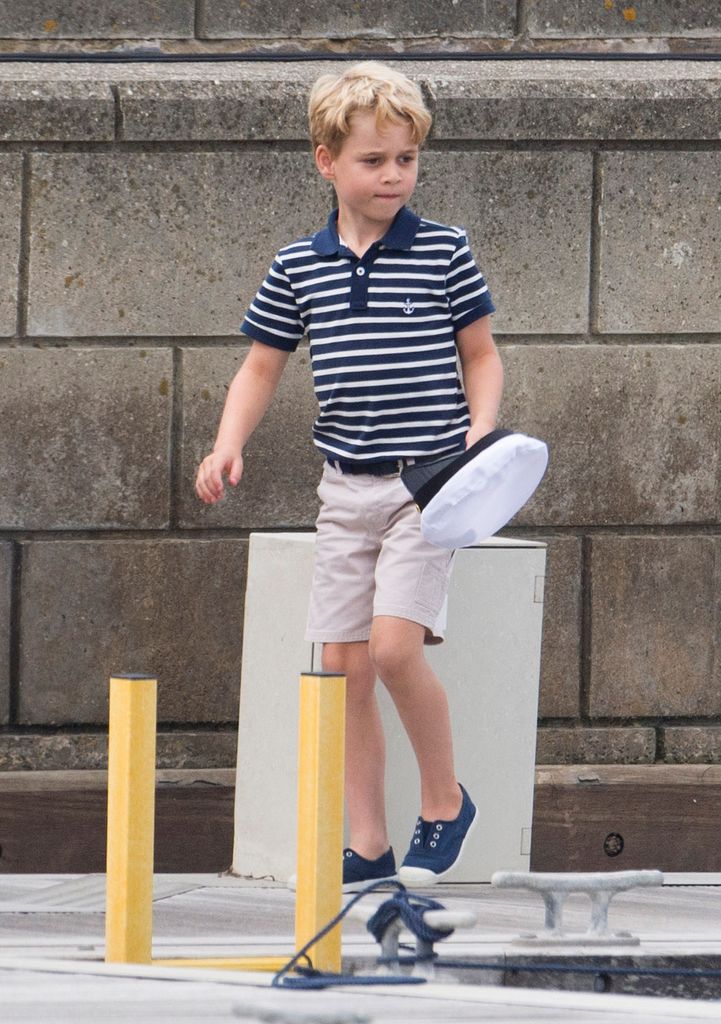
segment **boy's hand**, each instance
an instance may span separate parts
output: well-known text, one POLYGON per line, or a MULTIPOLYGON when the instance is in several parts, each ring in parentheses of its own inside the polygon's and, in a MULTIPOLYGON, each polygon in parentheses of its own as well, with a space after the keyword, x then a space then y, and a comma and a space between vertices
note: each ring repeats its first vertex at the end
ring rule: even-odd
POLYGON ((470 448, 471 446, 489 433, 494 430, 494 423, 487 421, 481 421, 479 420, 472 425, 466 435, 466 449, 470 448))
POLYGON ((216 504, 224 495, 223 475, 227 474, 229 483, 233 486, 237 485, 241 478, 243 469, 243 461, 242 456, 234 452, 216 451, 207 456, 202 462, 198 470, 195 487, 196 493, 201 500, 207 504, 216 504))

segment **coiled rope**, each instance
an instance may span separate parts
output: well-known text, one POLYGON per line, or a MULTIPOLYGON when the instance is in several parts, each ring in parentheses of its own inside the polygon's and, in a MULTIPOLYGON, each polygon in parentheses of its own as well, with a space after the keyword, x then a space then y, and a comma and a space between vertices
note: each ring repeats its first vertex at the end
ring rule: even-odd
POLYGON ((301 948, 274 977, 271 983, 273 987, 300 989, 318 989, 334 985, 425 984, 426 978, 401 975, 357 975, 319 971, 313 968, 298 966, 301 958, 309 961, 308 950, 339 924, 351 908, 365 896, 381 888, 393 887, 398 891, 380 906, 369 921, 367 927, 379 943, 387 927, 399 917, 410 931, 419 938, 426 941, 436 941, 447 936, 449 932, 432 928, 423 921, 423 913, 430 909, 446 909, 436 901, 410 894, 402 883, 394 881, 375 882, 364 888, 352 898, 340 912, 301 948), (299 976, 289 977, 287 973, 294 969, 299 976))

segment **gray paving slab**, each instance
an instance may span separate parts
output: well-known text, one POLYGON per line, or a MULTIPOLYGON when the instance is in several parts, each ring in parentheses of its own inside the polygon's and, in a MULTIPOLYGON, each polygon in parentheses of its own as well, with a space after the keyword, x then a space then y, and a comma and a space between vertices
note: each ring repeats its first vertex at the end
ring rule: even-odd
POLYGON ((424 985, 398 990, 376 986, 366 989, 343 988, 320 992, 286 992, 268 988, 260 977, 230 972, 187 971, 184 977, 176 970, 154 969, 153 975, 113 968, 96 971, 61 962, 51 965, 28 962, 19 968, 0 961, 5 1024, 44 1020, 59 1024, 103 1020, 118 1022, 141 1020, 147 1024, 163 1021, 273 1020, 281 1024, 376 1021, 397 1024, 431 1021, 544 1021, 613 1024, 640 1019, 648 1023, 719 1019, 716 1005, 639 997, 497 989, 489 986, 424 985))
MULTIPOLYGON (((649 1022, 719 1019, 718 1002, 504 987, 494 984, 447 984, 442 980, 401 988, 339 988, 313 993, 270 990, 271 975, 233 971, 104 964, 104 876, 0 876, 0 983, 3 993, 3 1022, 49 1021, 79 1024, 100 1018, 119 1022, 269 1020, 290 1024, 359 1019, 397 1024, 430 1021, 545 1021, 616 1024, 634 1019, 649 1022)), ((155 877, 154 957, 290 955, 294 947, 294 894, 280 885, 213 875, 164 875, 155 877)), ((610 926, 637 932, 642 940, 634 956, 721 956, 721 886, 688 884, 619 894, 611 904, 610 926)), ((543 927, 543 907, 534 893, 499 890, 487 885, 446 885, 435 888, 432 895, 451 910, 471 909, 478 919, 472 930, 456 932, 439 950, 449 958, 497 962, 522 954, 511 942, 520 931, 543 927)), ((376 946, 360 921, 345 920, 343 941, 344 963, 367 970, 375 959, 376 946)), ((570 897, 564 917, 570 930, 585 928, 589 913, 586 897, 570 897)), ((555 956, 584 956, 590 951, 580 946, 555 956)), ((472 977, 499 978, 498 971, 472 977)), ((375 894, 367 899, 380 903, 384 895, 375 894)), ((624 955, 622 947, 608 952, 624 955)))

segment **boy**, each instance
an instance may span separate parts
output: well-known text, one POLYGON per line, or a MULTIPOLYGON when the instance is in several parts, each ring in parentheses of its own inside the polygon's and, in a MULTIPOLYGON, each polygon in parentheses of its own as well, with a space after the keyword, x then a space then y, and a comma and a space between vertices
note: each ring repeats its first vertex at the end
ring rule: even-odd
POLYGON ((452 554, 427 543, 420 534, 419 515, 398 475, 405 464, 462 451, 494 428, 502 389, 503 372, 488 323, 494 308, 463 231, 421 219, 406 208, 417 179, 419 150, 432 123, 419 89, 403 75, 376 62, 362 62, 339 74, 323 75, 310 91, 309 120, 317 170, 334 187, 338 206, 323 229, 280 250, 241 327, 254 344, 230 387, 214 450, 200 465, 196 485, 197 496, 210 505, 224 496, 223 475, 235 487, 242 476, 242 448, 269 406, 289 355, 307 332, 320 412, 313 429, 314 442, 327 458, 318 492, 322 503, 317 523, 316 558, 306 639, 323 644, 322 669, 347 676, 346 798, 351 840, 343 861, 344 892, 396 874, 387 833, 384 800, 384 738, 374 691, 378 675, 389 691, 414 749, 421 777, 421 814, 397 877, 412 885, 434 884, 456 865, 476 816, 476 807, 455 778, 449 713, 445 691, 423 656, 424 643, 441 643, 452 554), (457 373, 456 355, 462 364, 463 387, 457 373))

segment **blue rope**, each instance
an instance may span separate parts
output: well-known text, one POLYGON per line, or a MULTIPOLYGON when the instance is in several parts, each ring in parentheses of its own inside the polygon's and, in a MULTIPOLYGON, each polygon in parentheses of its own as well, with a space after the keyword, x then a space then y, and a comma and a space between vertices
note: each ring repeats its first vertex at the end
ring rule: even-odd
POLYGON ((314 968, 299 967, 298 962, 302 958, 309 962, 308 950, 332 930, 346 915, 350 908, 371 892, 390 886, 398 890, 392 897, 380 906, 368 923, 368 928, 379 942, 378 934, 382 935, 381 923, 384 919, 390 922, 400 916, 409 929, 421 939, 433 941, 446 937, 448 933, 429 928, 423 921, 422 914, 426 909, 444 909, 441 903, 424 898, 410 895, 402 883, 394 881, 383 881, 370 884, 355 895, 344 908, 295 954, 273 978, 272 987, 300 989, 318 989, 334 985, 425 984, 426 978, 401 975, 379 976, 355 975, 318 971, 314 968), (285 977, 293 968, 297 971, 298 977, 285 977))
POLYGON ((381 905, 367 923, 367 928, 379 944, 389 925, 400 917, 404 924, 416 937, 428 942, 440 941, 448 936, 449 931, 433 928, 424 921, 423 913, 428 910, 445 909, 441 903, 428 898, 413 895, 404 890, 395 894, 381 905))

